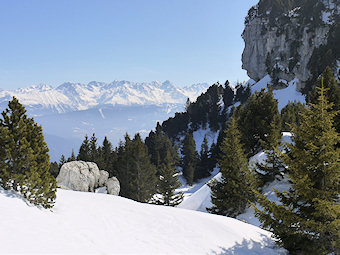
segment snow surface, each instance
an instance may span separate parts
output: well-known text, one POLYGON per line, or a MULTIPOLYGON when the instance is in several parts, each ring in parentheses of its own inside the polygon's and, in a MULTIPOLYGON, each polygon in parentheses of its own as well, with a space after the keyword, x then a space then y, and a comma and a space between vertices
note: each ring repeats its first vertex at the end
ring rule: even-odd
MULTIPOLYGON (((273 91, 274 95, 274 98, 278 99, 278 103, 279 111, 281 111, 283 107, 285 107, 289 102, 293 102, 295 101, 297 102, 306 103, 305 98, 305 96, 297 90, 297 83, 300 81, 297 79, 293 79, 292 81, 288 82, 286 81, 282 83, 286 83, 289 86, 283 89, 278 89, 273 91)), ((262 88, 266 89, 268 84, 271 84, 271 79, 269 75, 266 75, 266 76, 256 83, 251 87, 252 93, 256 91, 261 91, 262 88)))
POLYGON ((0 232, 1 248, 0 253, 7 254, 19 253, 24 254, 50 254, 54 253, 65 254, 201 254, 284 254, 284 250, 276 248, 271 233, 256 227, 231 218, 176 208, 139 203, 125 198, 105 194, 69 191, 58 189, 56 204, 52 211, 41 209, 27 205, 23 200, 14 193, 0 189, 0 232))

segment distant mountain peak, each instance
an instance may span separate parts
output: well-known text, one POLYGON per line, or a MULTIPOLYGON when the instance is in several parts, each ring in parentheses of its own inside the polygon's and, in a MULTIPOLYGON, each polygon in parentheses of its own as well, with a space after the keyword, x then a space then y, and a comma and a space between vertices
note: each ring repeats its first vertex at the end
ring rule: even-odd
POLYGON ((6 106, 10 97, 15 96, 26 106, 33 115, 39 115, 50 114, 51 112, 58 113, 62 113, 80 110, 85 110, 104 105, 150 105, 173 104, 184 104, 187 98, 194 100, 209 87, 207 83, 200 83, 191 85, 184 88, 180 88, 168 80, 161 82, 157 81, 147 82, 133 82, 124 80, 118 81, 116 80, 110 83, 92 81, 86 84, 70 82, 66 82, 55 88, 45 84, 34 85, 29 87, 12 91, 0 91, 0 106, 6 106))

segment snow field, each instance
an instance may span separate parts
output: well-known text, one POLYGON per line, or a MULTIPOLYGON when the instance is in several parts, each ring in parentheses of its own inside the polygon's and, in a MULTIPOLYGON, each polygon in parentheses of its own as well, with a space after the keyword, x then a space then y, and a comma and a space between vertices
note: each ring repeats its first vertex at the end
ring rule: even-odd
POLYGON ((28 205, 14 193, 0 189, 0 232, 1 248, 0 253, 9 254, 17 253, 32 254, 49 254, 53 253, 84 254, 94 253, 109 254, 283 254, 282 250, 274 249, 274 243, 271 237, 271 233, 256 227, 231 218, 175 208, 138 203, 121 197, 103 194, 69 191, 58 189, 56 204, 52 211, 40 209, 28 205))

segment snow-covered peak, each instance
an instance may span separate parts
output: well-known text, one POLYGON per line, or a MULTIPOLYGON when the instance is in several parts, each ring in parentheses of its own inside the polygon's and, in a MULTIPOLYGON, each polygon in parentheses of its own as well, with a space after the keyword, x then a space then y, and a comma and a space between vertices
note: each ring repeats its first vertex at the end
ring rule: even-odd
POLYGON ((12 96, 16 96, 25 106, 27 106, 33 115, 41 115, 48 114, 52 112, 64 113, 69 111, 84 110, 105 105, 149 105, 172 104, 184 104, 187 97, 193 100, 208 88, 208 84, 198 84, 181 89, 169 81, 162 82, 156 81, 148 83, 133 82, 124 80, 120 81, 116 80, 110 83, 92 81, 87 84, 66 82, 55 88, 45 84, 40 85, 36 85, 26 88, 10 91, 0 91, 0 102, 1 106, 5 106, 5 104, 12 96))

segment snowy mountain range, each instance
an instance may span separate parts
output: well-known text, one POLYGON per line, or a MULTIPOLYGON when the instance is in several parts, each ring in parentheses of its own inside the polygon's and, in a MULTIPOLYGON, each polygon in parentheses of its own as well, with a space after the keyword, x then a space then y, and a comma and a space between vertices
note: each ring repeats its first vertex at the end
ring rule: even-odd
POLYGON ((20 102, 26 106, 30 114, 34 116, 40 116, 52 113, 65 113, 75 111, 86 110, 102 106, 129 105, 143 105, 184 104, 187 98, 193 100, 210 86, 206 83, 196 84, 182 88, 176 86, 169 81, 161 82, 155 81, 148 83, 139 83, 127 81, 115 81, 108 83, 93 81, 87 84, 75 83, 66 82, 56 88, 44 84, 31 86, 26 88, 8 91, 4 90, 0 90, 0 108, 6 107, 8 101, 14 96, 18 98, 20 102))
POLYGON ((127 81, 114 81, 110 83, 98 82, 93 81, 87 84, 75 83, 65 83, 55 88, 48 85, 40 85, 14 90, 0 90, 0 112, 7 107, 9 101, 14 95, 26 107, 29 116, 33 117, 43 128, 45 138, 50 150, 50 156, 53 161, 58 161, 61 155, 70 156, 72 149, 77 153, 82 140, 86 134, 90 136, 95 132, 99 145, 106 135, 115 147, 127 132, 132 136, 138 132, 144 137, 155 127, 157 122, 161 122, 173 116, 176 112, 184 110, 184 105, 188 97, 192 102, 210 86, 206 83, 201 83, 181 88, 168 81, 162 82, 138 83, 127 81))

